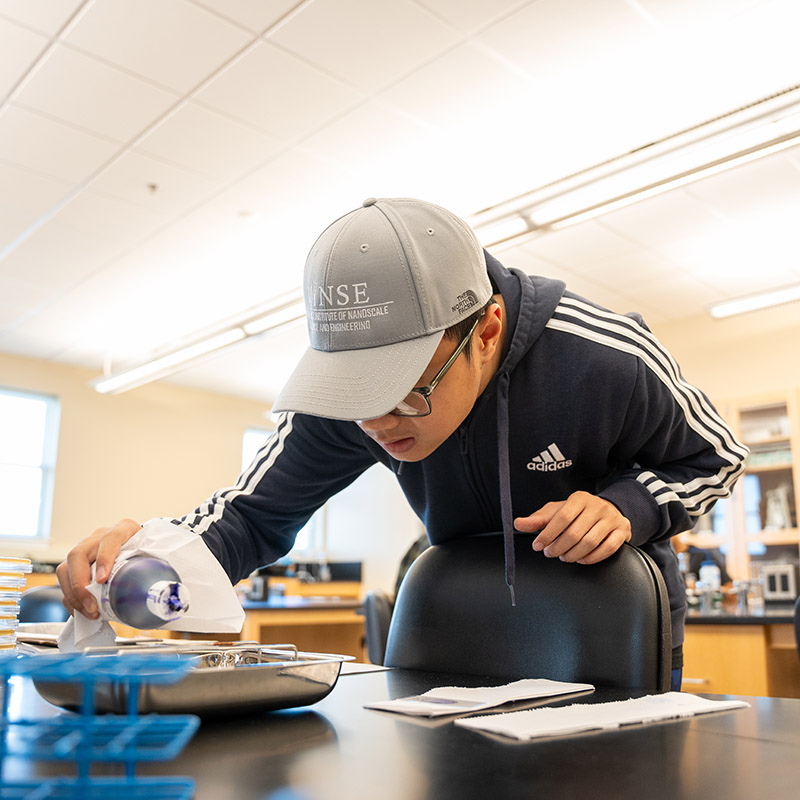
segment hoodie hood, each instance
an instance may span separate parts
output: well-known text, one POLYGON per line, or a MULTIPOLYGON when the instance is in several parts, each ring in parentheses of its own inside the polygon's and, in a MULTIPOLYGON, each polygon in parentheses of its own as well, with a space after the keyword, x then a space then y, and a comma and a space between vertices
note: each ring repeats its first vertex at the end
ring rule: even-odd
POLYGON ((509 451, 509 411, 508 406, 509 388, 513 369, 528 350, 534 345, 549 321, 565 290, 565 285, 562 281, 526 275, 518 270, 507 269, 490 254, 485 253, 488 271, 494 290, 502 294, 506 310, 506 337, 502 362, 493 379, 496 383, 496 393, 499 481, 505 562, 505 577, 511 596, 512 605, 515 605, 515 564, 513 512, 512 508, 509 451))

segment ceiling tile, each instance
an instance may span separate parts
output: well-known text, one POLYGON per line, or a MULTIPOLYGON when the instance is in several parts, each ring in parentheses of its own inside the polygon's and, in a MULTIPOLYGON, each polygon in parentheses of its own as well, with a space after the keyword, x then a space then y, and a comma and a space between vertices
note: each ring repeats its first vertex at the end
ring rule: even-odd
POLYGON ((499 252, 497 256, 505 266, 520 269, 527 274, 543 276, 564 281, 568 290, 578 294, 593 302, 623 314, 634 307, 634 301, 630 296, 629 285, 622 283, 616 285, 606 280, 597 280, 594 274, 579 274, 570 268, 550 262, 536 255, 525 243, 499 252))
POLYGON ((714 286, 722 296, 729 297, 770 289, 794 283, 798 278, 796 253, 800 251, 800 235, 797 231, 796 213, 772 219, 736 226, 721 234, 710 232, 681 244, 680 262, 683 268, 709 285, 714 286))
POLYGON ((527 5, 531 0, 527 3, 522 3, 518 0, 419 0, 420 4, 424 6, 458 30, 466 33, 475 31, 500 18, 522 5, 527 5))
POLYGON ((262 33, 298 5, 298 0, 194 0, 199 4, 257 33, 262 33))
MULTIPOLYGON (((796 84, 797 0, 532 0, 397 0, 371 3, 353 0, 0 0, 0 82, 20 89, 0 112, 0 249, 11 240, 18 246, 0 262, 0 326, 7 326, 0 349, 84 363, 100 371, 104 355, 130 359, 300 284, 306 253, 321 229, 370 195, 412 195, 438 202, 467 218, 477 210, 796 84), (244 42, 267 30, 264 37, 227 63, 197 97, 187 101, 182 88, 203 79, 244 42), (48 39, 63 28, 69 40, 37 60, 48 39), (131 141, 135 149, 114 164, 115 147, 131 141), (92 174, 98 176, 92 190, 77 189, 92 174), (145 187, 155 176, 162 189, 151 195, 145 187)), ((563 278, 570 289, 617 311, 640 310, 650 324, 702 312, 704 302, 800 279, 798 226, 800 157, 791 152, 497 253, 502 262, 532 273, 563 278)), ((292 365, 302 349, 277 339, 255 343, 175 377, 201 387, 273 398, 269 379, 292 365)))
POLYGON ((542 77, 558 73, 560 80, 564 75, 583 72, 586 66, 592 64, 597 69, 602 69, 611 55, 609 50, 651 34, 650 26, 624 2, 597 2, 593 0, 539 0, 526 6, 481 33, 479 40, 532 74, 542 77))
POLYGON ((6 20, 0 18, 0 98, 6 97, 37 59, 47 46, 49 42, 47 38, 6 20))
POLYGON ((700 3, 695 0, 636 0, 630 3, 632 8, 654 24, 660 26, 669 31, 683 31, 688 26, 697 28, 709 23, 717 24, 722 20, 763 4, 763 0, 704 0, 700 3))
POLYGON ((184 0, 105 0, 93 4, 68 33, 66 42, 91 54, 134 72, 180 93, 185 93, 198 85, 253 39, 252 35, 198 6, 184 0))
POLYGON ((0 276, 24 276, 26 280, 35 283, 42 282, 58 289, 65 289, 80 283, 97 270, 111 263, 127 250, 153 233, 163 222, 162 217, 130 204, 122 203, 108 197, 97 195, 84 190, 68 202, 30 236, 22 242, 0 262, 0 276))
POLYGON ((93 192, 141 207, 149 214, 160 217, 163 222, 200 203, 217 189, 219 183, 201 175, 170 165, 141 153, 128 152, 91 182, 88 187, 93 192))
POLYGON ((281 146, 276 138, 193 103, 183 105, 140 141, 136 149, 150 153, 199 173, 220 179, 229 179, 242 174, 249 169, 276 154, 281 146))
POLYGON ((625 256, 583 261, 575 271, 609 290, 623 293, 632 291, 678 269, 664 260, 644 251, 639 251, 625 256))
POLYGON ((74 183, 33 173, 28 169, 5 163, 0 162, 0 202, 12 202, 15 207, 28 213, 38 216, 46 212, 72 190, 74 183))
POLYGON ((79 283, 107 262, 118 252, 122 245, 110 242, 101 242, 67 224, 63 220, 55 219, 47 222, 32 236, 23 242, 0 262, 0 277, 24 276, 29 282, 49 286, 55 290, 62 290, 79 283))
POLYGON ((359 98, 352 90, 314 68, 268 44, 260 44, 229 66, 207 86, 195 95, 195 100, 267 131, 283 141, 290 141, 301 134, 317 127, 354 103, 359 98))
POLYGON ((83 190, 60 210, 52 221, 56 227, 71 231, 78 235, 86 236, 99 243, 108 244, 116 257, 149 236, 164 225, 166 216, 162 211, 93 191, 83 190))
MULTIPOLYGON (((538 0, 482 32, 476 38, 538 81, 535 108, 539 115, 532 146, 534 152, 570 153, 571 163, 563 164, 562 175, 635 149, 785 88, 792 71, 787 62, 793 49, 786 41, 777 45, 778 53, 765 52, 757 59, 752 49, 773 49, 774 37, 761 20, 752 20, 761 35, 757 35, 743 23, 744 15, 730 17, 720 9, 718 28, 711 15, 707 27, 687 25, 667 32, 637 10, 636 2, 599 3, 592 0, 538 0), (561 142, 547 136, 555 131, 564 138, 561 142), (588 124, 592 136, 585 136, 588 124)), ((781 28, 776 19, 770 25, 781 28)))
POLYGON ((800 171, 796 160, 800 152, 800 146, 789 150, 743 165, 690 185, 685 190, 688 195, 714 209, 721 216, 734 223, 748 224, 766 217, 781 213, 782 208, 797 216, 800 212, 800 171))
POLYGON ((13 162, 35 171, 76 183, 80 182, 113 157, 118 150, 118 145, 43 116, 9 104, 0 111, 0 159, 13 162))
POLYGON ((643 303, 656 308, 668 309, 670 317, 677 319, 702 314, 705 306, 719 299, 717 291, 703 282, 690 277, 673 274, 668 277, 637 288, 635 294, 635 298, 640 299, 643 303))
POLYGON ((3 277, 3 291, 0 295, 0 338, 3 333, 32 313, 41 305, 51 299, 58 292, 52 287, 41 283, 36 284, 21 280, 14 276, 3 277))
POLYGON ((563 267, 538 256, 534 253, 523 243, 501 248, 488 248, 488 251, 506 267, 519 269, 527 274, 550 276, 555 276, 555 271, 563 272, 563 267))
POLYGON ((79 6, 86 2, 86 0, 34 0, 0 0, 0 14, 39 31, 47 35, 52 35, 58 32, 79 6))
POLYGON ((563 266, 568 269, 580 269, 577 265, 587 267, 600 260, 623 257, 635 257, 638 253, 637 246, 613 231, 599 225, 593 220, 582 224, 538 236, 526 242, 525 249, 540 257, 563 266))
POLYGON ((361 0, 318 0, 309 4, 271 35, 269 39, 363 91, 374 90, 408 73, 458 42, 458 36, 447 26, 419 6, 405 0, 397 0, 391 3, 365 3, 361 0))
MULTIPOLYGON (((323 127, 320 131, 304 139, 303 146, 327 158, 347 166, 348 171, 369 172, 376 169, 383 173, 382 167, 408 171, 413 160, 410 156, 419 146, 430 145, 431 132, 429 128, 408 117, 380 104, 368 101, 323 127)), ((373 173, 376 184, 382 180, 382 175, 373 173)))
POLYGON ((3 268, 3 255, 9 248, 13 248, 21 237, 32 228, 36 221, 36 215, 22 211, 14 205, 10 205, 0 200, 0 257, 0 275, 4 275, 3 268))
POLYGON ((499 122, 494 116, 510 104, 535 103, 534 83, 520 76, 487 53, 466 43, 444 54, 382 92, 380 99, 430 124, 455 131, 465 124, 473 126, 487 119, 487 124, 493 125, 496 135, 499 122))
MULTIPOLYGON (((0 254, 4 251, 14 240, 34 225, 41 216, 46 214, 64 198, 73 188, 72 184, 33 173, 29 170, 0 162, 0 254)), ((0 260, 0 273, 4 273, 2 260, 0 260)))
POLYGON ((730 227, 726 220, 712 207, 697 201, 683 189, 677 189, 640 202, 597 218, 596 224, 637 245, 668 258, 679 260, 685 243, 710 233, 724 233, 730 227))
POLYGON ((15 99, 17 103, 53 116, 83 128, 122 142, 131 140, 176 102, 176 96, 89 57, 61 46, 49 53, 41 66, 22 88, 15 99))

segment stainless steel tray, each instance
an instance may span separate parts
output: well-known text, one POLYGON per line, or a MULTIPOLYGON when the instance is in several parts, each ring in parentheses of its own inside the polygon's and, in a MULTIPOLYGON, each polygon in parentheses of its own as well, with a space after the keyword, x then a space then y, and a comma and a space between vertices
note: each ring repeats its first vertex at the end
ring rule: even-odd
MULTIPOLYGON (((351 656, 318 653, 300 652, 292 645, 262 645, 255 643, 218 643, 201 647, 157 645, 140 645, 115 648, 96 648, 86 651, 99 657, 110 654, 149 653, 163 653, 192 661, 194 665, 184 678, 174 684, 141 684, 138 688, 138 708, 140 713, 189 713, 202 715, 239 714, 309 705, 319 701, 333 689, 338 678, 343 660, 352 660, 351 656)), ((45 700, 65 709, 79 710, 82 699, 82 686, 77 683, 34 680, 35 688, 45 700)), ((128 687, 123 683, 97 683, 94 688, 94 705, 98 713, 126 713, 128 687)))

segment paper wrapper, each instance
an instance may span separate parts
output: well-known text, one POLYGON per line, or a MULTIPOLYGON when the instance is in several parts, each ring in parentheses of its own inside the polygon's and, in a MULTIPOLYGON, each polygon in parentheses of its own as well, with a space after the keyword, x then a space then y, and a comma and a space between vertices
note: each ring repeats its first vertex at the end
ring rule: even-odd
MULTIPOLYGON (((177 619, 162 626, 159 630, 211 633, 237 633, 241 631, 245 615, 238 597, 227 575, 220 564, 198 535, 163 519, 155 519, 148 522, 122 547, 116 563, 134 556, 143 555, 162 559, 173 567, 190 593, 190 604, 187 613, 177 619)), ((114 645, 114 633, 101 603, 102 586, 93 581, 87 588, 96 599, 101 616, 96 620, 91 620, 79 613, 70 618, 58 640, 59 649, 67 652, 91 647, 114 645)))

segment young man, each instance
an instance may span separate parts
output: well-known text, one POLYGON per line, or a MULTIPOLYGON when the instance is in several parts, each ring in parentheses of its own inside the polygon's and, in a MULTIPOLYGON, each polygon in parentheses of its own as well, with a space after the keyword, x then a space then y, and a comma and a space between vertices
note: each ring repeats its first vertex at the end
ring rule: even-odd
MULTIPOLYGON (((685 595, 670 537, 688 528, 721 497, 727 497, 747 454, 704 396, 683 380, 677 366, 639 317, 617 315, 565 290, 563 282, 510 271, 483 251, 467 224, 442 208, 412 199, 371 200, 326 228, 307 257, 304 285, 311 345, 274 405, 281 414, 276 431, 235 486, 222 490, 177 523, 199 533, 234 582, 289 551, 297 531, 322 504, 377 461, 393 471, 433 543, 502 529, 506 537, 506 578, 513 602, 514 564, 513 531, 539 532, 533 547, 550 557, 588 565, 607 558, 629 540, 655 558, 671 595, 675 677, 679 683, 685 595)), ((86 590, 91 562, 97 561, 96 580, 104 581, 122 543, 138 530, 138 523, 125 519, 110 529, 100 529, 74 548, 57 572, 69 607, 96 617, 95 603, 86 590)))

